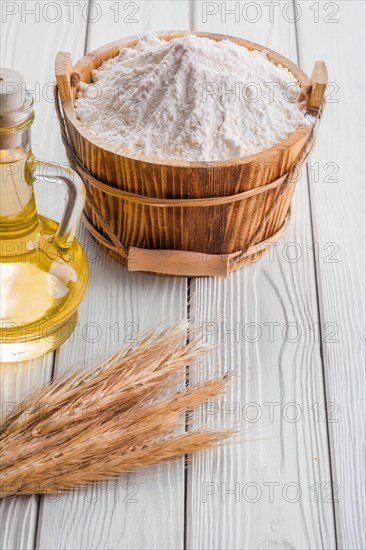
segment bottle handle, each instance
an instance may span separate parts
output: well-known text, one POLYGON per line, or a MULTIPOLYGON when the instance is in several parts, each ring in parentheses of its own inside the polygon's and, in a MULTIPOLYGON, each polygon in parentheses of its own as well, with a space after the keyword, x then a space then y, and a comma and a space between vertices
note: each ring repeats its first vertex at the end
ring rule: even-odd
POLYGON ((65 208, 58 229, 54 238, 55 244, 64 249, 69 248, 72 244, 76 230, 79 224, 86 198, 86 192, 84 184, 82 180, 74 171, 67 167, 56 164, 43 161, 36 159, 33 165, 32 174, 36 180, 42 180, 66 186, 67 192, 67 199, 65 208))

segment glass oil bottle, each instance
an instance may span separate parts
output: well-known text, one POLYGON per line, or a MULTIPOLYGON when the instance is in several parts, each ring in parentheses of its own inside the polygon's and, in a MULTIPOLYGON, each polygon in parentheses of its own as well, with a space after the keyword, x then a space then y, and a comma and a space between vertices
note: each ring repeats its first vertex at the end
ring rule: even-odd
POLYGON ((34 119, 33 102, 31 97, 25 90, 25 84, 21 74, 7 69, 0 69, 0 362, 12 362, 32 359, 57 348, 70 336, 76 324, 78 307, 86 290, 89 275, 86 257, 81 246, 74 237, 85 202, 85 189, 80 177, 68 168, 37 160, 31 152, 31 126, 34 119), (66 186, 67 192, 66 206, 60 223, 37 214, 33 186, 35 180, 45 180, 66 186))

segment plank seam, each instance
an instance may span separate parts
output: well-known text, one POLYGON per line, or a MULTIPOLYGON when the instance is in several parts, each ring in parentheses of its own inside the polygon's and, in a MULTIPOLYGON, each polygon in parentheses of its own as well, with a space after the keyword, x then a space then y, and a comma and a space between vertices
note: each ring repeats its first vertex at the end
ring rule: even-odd
MULTIPOLYGON (((315 276, 315 287, 317 302, 317 311, 319 323, 319 335, 320 357, 322 368, 322 373, 323 393, 325 406, 327 405, 328 401, 326 382, 325 364, 324 357, 323 341, 324 333, 322 328, 323 324, 322 322, 323 318, 320 305, 319 275, 316 264, 315 251, 315 245, 313 248, 313 257, 315 276)), ((307 190, 309 199, 310 219, 311 237, 314 246, 315 239, 314 221, 310 187, 310 177, 308 164, 306 164, 307 190)), ((331 451, 331 443, 329 420, 328 415, 326 415, 326 431, 327 437, 328 457, 329 463, 331 485, 333 489, 334 484, 333 467, 331 451)), ((336 548, 338 550, 339 549, 338 538, 338 525, 334 499, 333 497, 332 502, 332 510, 334 526, 334 532, 336 548)))
MULTIPOLYGON (((306 180, 308 199, 309 204, 310 222, 311 240, 313 245, 313 249, 312 253, 314 270, 316 301, 317 313, 319 324, 319 350, 322 369, 322 377, 323 395, 325 406, 327 403, 327 397, 326 380, 324 354, 323 343, 323 338, 324 334, 321 321, 323 317, 321 313, 319 283, 319 274, 317 269, 315 253, 315 232, 314 225, 313 206, 311 198, 309 168, 308 161, 305 166, 306 168, 306 180)), ((326 414, 326 429, 329 469, 332 489, 334 483, 330 439, 329 419, 326 414)), ((300 41, 297 18, 294 18, 295 36, 297 62, 299 66, 301 66, 300 41)), ((334 498, 332 501, 332 511, 334 530, 335 546, 337 550, 339 548, 337 532, 337 526, 335 505, 334 498)), ((294 14, 296 9, 295 4, 296 0, 292 0, 294 14)))
MULTIPOLYGON (((33 545, 33 550, 37 549, 38 538, 39 532, 39 528, 40 512, 43 500, 42 495, 37 495, 37 514, 35 523, 35 527, 33 545)), ((90 24, 89 17, 91 2, 91 0, 88 0, 87 21, 85 32, 84 43, 84 56, 87 51, 88 38, 89 34, 89 26, 90 24)), ((59 351, 59 347, 53 354, 53 360, 51 377, 51 381, 54 380, 55 375, 58 361, 59 351)))
MULTIPOLYGON (((183 549, 187 550, 188 546, 188 476, 188 471, 189 465, 188 461, 188 457, 186 454, 184 461, 184 507, 183 530, 183 549)), ((191 298, 191 283, 193 286, 194 278, 187 278, 187 315, 188 325, 190 328, 191 320, 190 314, 191 298)), ((189 18, 190 30, 195 30, 196 26, 196 19, 195 21, 196 11, 194 5, 194 0, 189 0, 189 18)), ((187 368, 186 373, 186 385, 189 385, 189 368, 187 368)), ((186 423, 185 430, 188 431, 188 418, 186 415, 186 423)), ((188 338, 189 340, 189 333, 188 338)))
POLYGON ((194 4, 194 0, 189 0, 189 18, 190 30, 194 30, 195 20, 195 13, 194 4))
POLYGON ((89 19, 91 7, 91 1, 93 0, 88 0, 87 18, 87 22, 85 35, 84 48, 84 54, 85 56, 88 51, 89 33, 90 21, 89 19))
MULTIPOLYGON (((188 504, 188 473, 189 459, 188 455, 185 455, 184 460, 184 503, 183 531, 183 549, 187 550, 187 538, 188 504)), ((190 324, 191 320, 190 313, 191 283, 194 280, 190 277, 187 281, 187 306, 186 311, 188 323, 188 330, 187 334, 186 343, 188 344, 190 340, 189 331, 190 324)), ((189 376, 189 366, 187 366, 185 373, 185 386, 188 387, 190 379, 189 376)), ((185 418, 185 432, 187 432, 189 428, 189 413, 186 413, 185 418)))

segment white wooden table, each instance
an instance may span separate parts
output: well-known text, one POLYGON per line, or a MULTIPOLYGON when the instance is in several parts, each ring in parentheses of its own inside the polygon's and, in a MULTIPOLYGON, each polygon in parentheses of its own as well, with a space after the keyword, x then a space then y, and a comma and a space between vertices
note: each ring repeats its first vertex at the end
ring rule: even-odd
MULTIPOLYGON (((20 399, 25 392, 64 370, 92 363, 161 320, 190 317, 192 325, 206 324, 221 347, 206 364, 202 376, 230 370, 235 371, 235 382, 218 409, 197 413, 196 422, 242 429, 241 443, 196 456, 186 470, 183 459, 83 491, 52 497, 9 498, 1 501, 1 541, 3 549, 260 549, 335 549, 365 549, 365 382, 363 332, 364 232, 364 36, 365 5, 363 1, 298 2, 110 1, 3 1, 1 64, 21 71, 36 97, 36 121, 33 128, 34 152, 42 159, 66 162, 52 101, 53 64, 57 50, 71 51, 74 62, 91 49, 124 36, 152 30, 185 29, 212 31, 244 37, 283 53, 309 73, 315 60, 324 59, 328 65, 331 84, 317 147, 297 187, 293 222, 283 241, 260 261, 227 279, 168 279, 130 273, 104 254, 81 227, 79 234, 90 258, 91 275, 88 293, 79 310, 79 324, 72 339, 56 353, 27 364, 1 366, 1 395, 5 408, 20 399)), ((58 213, 59 198, 50 194, 44 208, 58 213)))

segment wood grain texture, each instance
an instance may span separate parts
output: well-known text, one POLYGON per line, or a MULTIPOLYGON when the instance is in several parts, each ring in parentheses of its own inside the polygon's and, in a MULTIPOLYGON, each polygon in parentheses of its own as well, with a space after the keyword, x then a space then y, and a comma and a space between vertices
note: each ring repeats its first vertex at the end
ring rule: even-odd
MULTIPOLYGON (((57 121, 52 100, 53 74, 53 60, 56 51, 67 46, 82 56, 86 33, 86 24, 82 14, 82 7, 88 3, 83 0, 75 12, 75 17, 73 25, 64 17, 57 22, 51 23, 46 20, 55 16, 50 13, 42 13, 42 4, 38 2, 23 2, 16 7, 13 14, 9 11, 7 16, 2 18, 1 47, 1 66, 12 68, 22 73, 26 81, 28 90, 34 93, 36 119, 32 129, 32 142, 35 155, 53 162, 62 162, 66 159, 57 127, 57 121), (35 10, 35 14, 31 15, 29 10, 35 10)), ((0 504, 1 538, 1 548, 12 550, 33 549, 36 535, 39 498, 35 497, 17 499, 13 498, 1 500, 0 504)), ((1 397, 3 402, 19 401, 28 390, 49 380, 52 374, 54 355, 50 354, 40 360, 14 365, 1 365, 1 397)), ((37 207, 40 211, 58 219, 62 211, 60 204, 64 195, 55 196, 54 188, 43 183, 41 189, 38 185, 36 191, 37 207)))
MULTIPOLYGON (((36 532, 39 499, 37 495, 29 497, 0 499, 0 546, 3 550, 26 549, 33 549, 36 532)), ((29 391, 50 380, 52 375, 54 354, 50 353, 42 358, 32 361, 15 364, 11 363, 1 363, 0 368, 0 389, 1 411, 2 417, 12 410, 26 395, 29 391)))
MULTIPOLYGON (((112 483, 96 484, 94 488, 57 497, 53 503, 50 499, 42 499, 36 548, 53 549, 176 549, 184 547, 184 467, 182 459, 167 465, 149 469, 143 472, 123 477, 112 483)), ((119 264, 107 256, 95 243, 83 228, 81 232, 81 238, 89 258, 91 271, 90 284, 86 297, 79 310, 80 325, 76 328, 73 340, 62 347, 57 358, 57 372, 62 372, 68 368, 79 365, 86 368, 124 343, 126 339, 138 339, 144 330, 163 322, 173 322, 186 317, 187 280, 164 279, 142 274, 129 273, 119 264)), ((102 9, 102 16, 98 22, 89 26, 88 49, 92 50, 112 39, 158 27, 161 15, 167 27, 188 26, 189 20, 188 2, 181 1, 173 7, 163 2, 139 2, 138 23, 124 24, 114 22, 116 2, 103 1, 100 5, 102 9)), ((119 2, 122 16, 125 2, 119 2)))
POLYGON ((62 144, 57 127, 57 118, 54 110, 53 87, 55 80, 53 66, 54 59, 58 50, 68 48, 78 55, 83 55, 86 35, 86 21, 85 17, 88 0, 81 0, 78 4, 78 8, 74 10, 74 21, 70 23, 69 10, 65 8, 59 12, 60 19, 56 21, 56 11, 52 12, 52 6, 48 10, 43 8, 40 2, 27 0, 14 9, 14 14, 4 15, 1 35, 1 61, 2 65, 19 71, 23 75, 28 89, 34 96, 35 121, 32 128, 32 143, 33 151, 38 157, 59 162, 66 159, 62 144))
MULTIPOLYGON (((327 483, 331 482, 324 408, 323 380, 318 325, 317 299, 307 182, 303 174, 295 194, 294 222, 280 244, 256 264, 232 275, 229 281, 204 279, 193 282, 191 312, 194 326, 206 325, 207 331, 216 333, 207 340, 220 343, 221 348, 206 365, 206 373, 233 371, 235 375, 229 393, 219 410, 210 410, 196 415, 195 423, 239 427, 242 431, 240 444, 194 458, 189 472, 187 502, 187 547, 196 549, 213 548, 243 549, 262 548, 335 548, 335 536, 332 504, 327 503, 327 483), (314 497, 315 488, 320 488, 321 496, 314 497), (319 407, 321 421, 313 415, 319 407)), ((271 21, 263 6, 262 15, 256 23, 248 23, 241 14, 236 24, 234 17, 227 15, 224 25, 222 12, 209 17, 204 24, 202 3, 196 3, 196 29, 225 32, 263 43, 297 62, 295 27, 278 16, 271 21)), ((226 8, 236 10, 236 2, 225 3, 226 8)))
POLYGON ((366 547, 365 519, 366 512, 365 441, 365 396, 366 392, 364 331, 365 327, 365 228, 364 224, 365 188, 365 126, 365 108, 364 104, 365 72, 363 60, 364 38, 365 4, 361 2, 339 2, 328 6, 320 2, 319 13, 309 10, 306 2, 300 2, 304 14, 298 23, 300 57, 305 69, 309 67, 314 54, 327 60, 329 72, 328 104, 318 146, 309 169, 314 236, 321 257, 317 264, 321 326, 330 323, 324 333, 323 355, 325 368, 327 401, 334 403, 339 411, 339 423, 329 422, 333 480, 339 488, 338 501, 335 506, 337 534, 339 548, 362 549, 366 547))
MULTIPOLYGON (((113 482, 99 483, 95 486, 52 499, 43 497, 40 511, 37 547, 41 549, 66 549, 85 548, 89 549, 118 548, 181 548, 183 539, 184 497, 183 463, 181 460, 128 476, 124 476, 113 482), (167 524, 171 527, 162 533, 161 524, 167 524)), ((81 239, 86 249, 94 258, 90 265, 91 269, 90 285, 86 296, 79 310, 79 326, 75 329, 74 338, 60 349, 56 365, 58 373, 77 367, 88 368, 127 342, 138 341, 144 331, 161 323, 180 320, 186 316, 186 280, 165 279, 139 274, 129 274, 124 268, 101 251, 83 228, 81 239)))
MULTIPOLYGON (((365 10, 361 2, 302 3, 302 16, 297 27, 301 66, 310 74, 316 58, 326 59, 331 77, 340 87, 329 90, 341 104, 328 104, 314 157, 309 164, 312 225, 306 175, 300 180, 295 196, 294 223, 281 244, 260 262, 233 276, 230 282, 208 279, 191 282, 192 330, 203 323, 210 334, 208 341, 222 342, 222 349, 202 365, 202 376, 228 370, 237 371, 230 391, 219 410, 207 408, 195 416, 195 424, 241 427, 244 432, 243 443, 195 458, 188 473, 186 507, 186 549, 334 548, 336 544, 330 481, 340 486, 335 505, 338 548, 363 549, 366 545, 364 530, 364 381, 362 336, 363 304, 359 297, 363 288, 364 266, 360 252, 364 201, 363 168, 363 100, 364 76, 359 37, 365 10), (323 396, 322 355, 324 359, 327 407, 323 396), (328 460, 327 418, 331 445, 332 471, 328 460), (302 492, 300 500, 291 503, 299 487, 302 492), (300 419, 291 422, 301 406, 300 419), (319 7, 319 24, 313 21, 319 7), (333 328, 339 326, 334 342, 333 328), (334 171, 334 162, 339 164, 339 172, 334 171)), ((1 548, 10 549, 35 548, 183 548, 184 498, 182 463, 160 469, 154 469, 102 488, 44 499, 40 508, 38 536, 36 531, 38 499, 7 499, 0 502, 1 548)), ((102 253, 82 229, 80 234, 92 265, 91 289, 80 313, 80 325, 73 341, 61 349, 57 369, 87 364, 135 334, 136 322, 141 329, 162 319, 181 317, 186 307, 182 282, 129 274, 102 253)), ((53 60, 57 50, 71 50, 77 59, 82 55, 84 22, 76 20, 77 32, 68 22, 32 24, 32 15, 23 26, 20 11, 2 29, 2 64, 21 70, 31 84, 43 74, 53 78, 53 60)), ((244 11, 246 2, 226 2, 226 9, 242 9, 237 23, 231 14, 224 16, 221 2, 213 3, 218 12, 203 18, 202 3, 196 2, 195 27, 201 30, 228 33, 266 44, 297 62, 295 32, 287 2, 274 3, 272 20, 265 2, 257 22, 253 22, 254 12, 244 11)), ((144 2, 137 22, 114 21, 116 8, 124 17, 136 19, 121 3, 103 1, 101 20, 89 25, 88 50, 144 29, 189 28, 190 19, 187 2, 144 2)), ((1 366, 1 392, 4 402, 17 401, 28 388, 50 378, 53 358, 49 356, 30 365, 1 366)), ((36 153, 49 160, 65 159, 52 106, 44 100, 36 105, 37 116, 33 134, 36 153)), ((59 212, 59 199, 50 195, 44 207, 59 212)))

